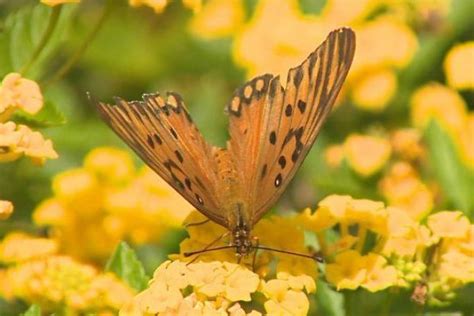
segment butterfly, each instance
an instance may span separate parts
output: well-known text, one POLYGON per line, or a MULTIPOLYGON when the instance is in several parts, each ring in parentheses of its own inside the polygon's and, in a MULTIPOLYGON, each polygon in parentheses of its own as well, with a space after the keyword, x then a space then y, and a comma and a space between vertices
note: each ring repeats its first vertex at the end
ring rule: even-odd
POLYGON ((143 94, 143 100, 128 102, 120 98, 115 98, 115 105, 95 101, 100 114, 117 135, 125 141, 145 163, 168 183, 199 211, 212 221, 226 228, 231 237, 231 243, 227 247, 207 248, 207 250, 234 248, 239 258, 264 247, 259 247, 251 233, 253 227, 280 197, 307 155, 333 105, 351 66, 355 50, 355 33, 349 28, 341 28, 331 32, 319 47, 307 57, 302 64, 289 70, 285 88, 280 84, 280 77, 266 74, 254 78, 235 91, 226 108, 229 118, 229 138, 225 148, 212 146, 205 140, 192 120, 181 97, 175 93, 169 91, 165 97, 157 93, 143 94))

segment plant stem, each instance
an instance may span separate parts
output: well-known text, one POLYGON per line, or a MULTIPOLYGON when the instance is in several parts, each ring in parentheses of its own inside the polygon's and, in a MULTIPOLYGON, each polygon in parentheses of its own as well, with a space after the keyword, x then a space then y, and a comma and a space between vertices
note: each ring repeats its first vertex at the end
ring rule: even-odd
POLYGON ((21 69, 19 72, 22 74, 24 74, 28 71, 38 58, 41 53, 46 46, 50 39, 52 34, 53 34, 62 9, 62 5, 58 5, 53 8, 49 17, 48 23, 46 28, 40 40, 31 57, 25 65, 21 69))
POLYGON ((356 250, 360 253, 362 253, 365 242, 367 235, 368 230, 367 229, 366 227, 359 227, 358 238, 356 246, 356 250))
POLYGON ((111 11, 112 4, 113 0, 108 0, 99 18, 96 23, 77 50, 51 77, 51 78, 45 81, 43 85, 47 86, 57 81, 63 77, 79 60, 82 56, 98 33, 106 19, 111 11))

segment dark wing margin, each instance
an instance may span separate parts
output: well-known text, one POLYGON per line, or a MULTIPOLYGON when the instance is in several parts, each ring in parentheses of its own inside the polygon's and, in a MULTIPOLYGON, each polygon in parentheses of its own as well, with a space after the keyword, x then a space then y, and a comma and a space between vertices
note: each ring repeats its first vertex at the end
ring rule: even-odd
POLYGON ((220 211, 220 204, 217 185, 218 181, 216 166, 213 155, 216 149, 206 142, 191 119, 180 96, 175 93, 168 93, 166 101, 157 93, 153 94, 145 94, 142 101, 134 101, 128 102, 120 98, 115 98, 116 105, 112 105, 93 100, 89 97, 98 110, 102 118, 123 141, 128 144, 142 160, 198 210, 215 222, 227 228, 227 219, 220 211))

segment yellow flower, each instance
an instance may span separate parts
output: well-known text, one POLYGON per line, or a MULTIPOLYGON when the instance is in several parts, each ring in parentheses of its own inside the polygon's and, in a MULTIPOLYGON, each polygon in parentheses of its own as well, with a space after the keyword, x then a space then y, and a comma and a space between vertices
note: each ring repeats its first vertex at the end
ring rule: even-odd
POLYGON ((411 128, 405 128, 403 129, 399 129, 393 132, 391 136, 391 142, 392 148, 394 153, 398 155, 403 159, 412 160, 423 158, 424 153, 424 149, 421 144, 421 133, 417 129, 411 128))
POLYGON ((19 232, 14 232, 8 234, 2 241, 0 244, 0 262, 7 263, 18 263, 37 258, 45 257, 57 253, 58 249, 58 244, 53 240, 46 238, 41 238, 35 237, 19 232))
POLYGON ((389 287, 397 284, 397 271, 395 267, 387 265, 387 260, 379 254, 369 253, 365 258, 366 262, 365 264, 367 271, 366 280, 360 285, 371 292, 375 292, 383 290, 389 287))
POLYGON ((133 162, 129 154, 125 151, 110 147, 100 147, 89 152, 84 161, 84 168, 93 173, 103 181, 119 182, 120 183, 130 179, 134 175, 135 169, 133 162))
POLYGON ((392 67, 401 68, 407 65, 411 60, 416 50, 418 45, 416 36, 412 30, 405 24, 385 16, 381 16, 376 19, 356 28, 357 40, 357 49, 351 69, 350 74, 350 78, 357 80, 360 73, 372 68, 387 67, 392 67))
MULTIPOLYGON (((28 113, 35 114, 43 107, 43 97, 40 89, 37 83, 31 80, 21 77, 21 75, 17 73, 11 73, 4 77, 0 87, 0 114, 9 108, 19 108, 28 113)), ((4 119, 8 118, 2 117, 4 119)))
POLYGON ((387 200, 390 205, 399 207, 404 210, 414 219, 421 219, 432 210, 434 203, 434 198, 433 194, 429 189, 419 178, 416 172, 411 165, 405 162, 398 162, 393 164, 387 174, 379 181, 379 187, 382 194, 387 200))
POLYGON ((453 46, 446 56, 444 62, 444 71, 445 71, 448 83, 452 87, 458 89, 474 89, 474 40, 453 46))
MULTIPOLYGON (((168 4, 170 0, 129 0, 129 4, 134 7, 142 6, 144 5, 150 7, 157 13, 162 13, 168 4)), ((182 0, 183 4, 187 7, 191 9, 195 12, 196 12, 200 11, 202 5, 202 1, 200 0, 182 0)))
MULTIPOLYGON (((292 290, 283 289, 278 293, 273 294, 264 304, 265 309, 267 313, 266 315, 306 315, 309 309, 309 303, 308 299, 304 293, 292 290)), ((266 283, 265 288, 270 287, 266 283)))
POLYGON ((327 147, 324 152, 324 157, 327 164, 329 166, 333 168, 336 168, 341 165, 342 162, 344 158, 344 147, 341 145, 332 145, 328 147, 327 147))
POLYGON ((5 220, 9 218, 13 212, 14 206, 13 208, 13 204, 9 201, 4 200, 0 200, 0 220, 5 220))
POLYGON ((232 35, 236 33, 243 23, 244 19, 244 9, 240 0, 229 0, 225 1, 215 0, 209 0, 199 13, 193 16, 190 26, 191 32, 201 37, 208 39, 218 38, 232 35))
POLYGON ((467 117, 467 107, 464 101, 457 92, 445 86, 443 86, 437 83, 430 83, 420 88, 412 95, 410 104, 411 108, 411 118, 414 126, 421 128, 426 127, 430 120, 434 119, 449 131, 456 133, 465 126, 465 122, 467 117))
POLYGON ((445 253, 441 255, 441 260, 437 273, 439 277, 450 279, 455 282, 461 282, 465 284, 474 281, 474 256, 471 254, 466 254, 458 250, 454 249, 450 249, 445 253))
POLYGON ((354 250, 347 250, 347 251, 337 254, 335 258, 335 262, 327 264, 326 269, 326 277, 328 281, 336 286, 337 290, 346 289, 356 289, 365 281, 367 273, 364 258, 360 254, 360 253, 354 250))
POLYGON ((220 315, 232 315, 232 313, 242 312, 240 306, 232 303, 243 301, 250 301, 250 294, 256 292, 261 281, 258 275, 239 265, 227 262, 201 262, 189 264, 178 261, 166 261, 156 270, 148 288, 139 294, 121 310, 120 315, 135 315, 145 313, 162 315, 189 313, 201 312, 206 315, 212 312, 220 311, 220 315))
POLYGON ((352 99, 360 109, 376 112, 382 111, 394 95, 397 88, 397 79, 393 70, 381 68, 372 71, 368 71, 359 77, 358 80, 354 80, 351 87, 352 99))
POLYGON ((52 146, 52 142, 49 140, 45 140, 41 134, 33 131, 24 125, 17 125, 12 122, 8 122, 4 123, 0 123, 0 161, 6 162, 18 159, 23 154, 31 158, 34 163, 40 164, 44 163, 45 159, 55 159, 58 157, 52 146))
POLYGON ((351 23, 355 23, 365 18, 375 9, 376 9, 378 4, 377 1, 371 0, 353 0, 349 1, 339 0, 328 0, 321 14, 324 22, 333 25, 346 25, 351 23))
POLYGON ((466 236, 470 228, 470 224, 468 219, 462 212, 458 211, 443 211, 430 215, 428 218, 428 226, 432 231, 434 236, 441 238, 462 238, 466 236))
POLYGON ((66 3, 78 3, 81 1, 79 0, 40 0, 40 2, 46 5, 50 6, 54 6, 66 3))
POLYGON ((233 51, 235 61, 247 70, 247 78, 264 73, 280 74, 282 83, 285 83, 287 70, 297 64, 315 49, 317 45, 330 30, 328 25, 324 25, 314 18, 303 16, 299 11, 297 0, 263 0, 258 2, 251 20, 244 26, 241 32, 235 39, 233 51), (295 34, 305 34, 305 36, 295 36, 295 34), (279 23, 275 21, 285 21, 285 23, 279 23))
POLYGON ((391 154, 391 147, 389 141, 380 137, 356 134, 348 136, 344 144, 345 157, 352 169, 362 176, 368 177, 379 171, 387 162, 391 154))

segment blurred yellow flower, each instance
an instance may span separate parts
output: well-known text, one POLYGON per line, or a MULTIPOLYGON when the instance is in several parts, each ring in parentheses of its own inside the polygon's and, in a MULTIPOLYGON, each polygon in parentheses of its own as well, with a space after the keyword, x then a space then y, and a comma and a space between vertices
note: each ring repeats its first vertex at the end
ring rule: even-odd
POLYGON ((327 164, 329 166, 332 168, 337 168, 342 162, 344 158, 344 147, 341 145, 332 145, 325 148, 324 153, 324 157, 327 164))
POLYGON ((447 79, 448 85, 456 89, 474 89, 474 40, 453 46, 446 56, 444 62, 444 69, 447 79))
POLYGON ((44 4, 49 6, 53 6, 62 4, 67 3, 78 3, 81 1, 79 0, 40 0, 40 2, 44 4))
POLYGON ((377 112, 383 110, 394 95, 397 88, 397 79, 393 70, 381 68, 366 72, 351 84, 351 93, 352 99, 357 106, 362 109, 365 110, 377 112))
POLYGON ((54 151, 51 140, 45 140, 42 135, 38 132, 33 131, 28 127, 24 125, 17 125, 13 122, 10 121, 5 123, 0 123, 0 162, 8 162, 17 159, 23 155, 27 156, 36 164, 43 164, 46 159, 56 159, 59 155, 54 151))
POLYGON ((387 173, 379 182, 379 188, 382 194, 387 200, 389 204, 404 209, 412 218, 417 220, 422 218, 431 211, 434 205, 434 198, 433 194, 430 190, 420 179, 417 173, 409 163, 405 162, 397 162, 392 165, 387 173))
POLYGON ((42 202, 34 211, 33 218, 37 224, 49 226, 49 234, 58 240, 63 253, 82 259, 103 262, 109 255, 119 241, 125 239, 137 243, 158 242, 163 234, 171 227, 179 227, 193 207, 152 171, 146 168, 136 171, 128 152, 108 147, 93 149, 85 158, 83 167, 65 171, 55 176, 52 185, 54 196, 42 202))
POLYGON ((369 69, 383 67, 391 67, 400 68, 406 66, 411 60, 418 47, 417 38, 413 31, 405 24, 401 22, 385 16, 381 16, 354 29, 357 35, 357 48, 350 74, 350 78, 357 80, 359 74, 369 69))
POLYGON ((286 82, 286 74, 288 69, 298 64, 312 52, 323 39, 330 30, 329 26, 321 23, 314 17, 304 16, 300 13, 297 0, 263 0, 258 2, 251 20, 243 27, 241 32, 235 39, 233 51, 235 61, 247 70, 247 78, 264 73, 280 74, 282 83, 286 82), (295 36, 295 34, 305 34, 305 36, 295 36), (285 23, 279 23, 275 21, 285 21, 285 23))
POLYGON ((396 154, 402 158, 411 161, 419 159, 422 159, 425 153, 425 150, 421 144, 421 139, 422 137, 420 131, 414 128, 404 128, 395 130, 391 135, 390 141, 394 154, 396 154))
POLYGON ((11 232, 0 242, 0 262, 8 264, 15 263, 20 263, 29 260, 48 256, 57 253, 58 249, 58 244, 53 240, 46 238, 42 238, 31 236, 21 232, 11 232))
POLYGON ((327 264, 326 269, 326 277, 328 281, 336 286, 337 290, 348 289, 356 289, 365 281, 367 273, 364 257, 360 255, 360 253, 354 250, 348 250, 338 254, 335 257, 334 263, 327 264))
MULTIPOLYGON (((168 4, 170 0, 129 0, 129 4, 134 7, 142 6, 146 6, 151 7, 157 14, 162 13, 168 4)), ((191 9, 195 12, 199 12, 201 8, 202 4, 202 0, 182 0, 182 3, 187 7, 191 9)))
POLYGON ((460 211, 443 211, 430 215, 428 218, 427 224, 433 233, 435 237, 442 238, 462 238, 466 236, 469 231, 470 227, 470 223, 466 216, 460 211))
POLYGON ((467 116, 467 108, 466 104, 459 94, 456 91, 437 83, 430 83, 416 90, 412 96, 410 104, 411 108, 411 118, 414 126, 420 128, 426 127, 430 120, 434 119, 450 132, 457 133, 465 124, 467 116))
POLYGON ((5 220, 9 218, 13 212, 14 208, 13 204, 9 201, 4 200, 0 200, 0 220, 5 220))
POLYGON ((30 260, 7 269, 7 275, 13 296, 19 298, 31 304, 38 304, 44 311, 63 309, 74 311, 97 311, 118 310, 124 302, 132 298, 134 292, 110 274, 100 274, 91 266, 79 263, 67 256, 49 256, 41 259, 30 260))
POLYGON ((357 134, 350 135, 345 141, 344 148, 345 156, 351 168, 361 176, 368 177, 378 172, 380 169, 384 167, 391 155, 391 147, 389 141, 381 137, 357 134))
MULTIPOLYGON (((43 107, 43 97, 40 88, 36 82, 22 77, 19 73, 11 73, 5 76, 0 86, 0 115, 9 108, 16 109, 20 109, 31 114, 35 114, 43 107)), ((1 116, 3 120, 9 119, 7 117, 1 116)))
POLYGON ((94 149, 88 154, 84 160, 84 168, 98 177, 102 181, 116 183, 122 183, 132 178, 136 170, 131 157, 126 151, 111 147, 103 147, 94 149))
POLYGON ((211 0, 206 2, 202 10, 198 14, 194 15, 191 21, 190 28, 191 32, 198 36, 208 39, 219 38, 236 34, 244 21, 245 14, 242 1, 238 0, 229 0, 225 1, 217 0, 211 0))
POLYGON ((373 0, 329 0, 325 2, 325 4, 321 16, 325 23, 336 26, 352 24, 353 23, 361 22, 378 7, 379 3, 373 0))

